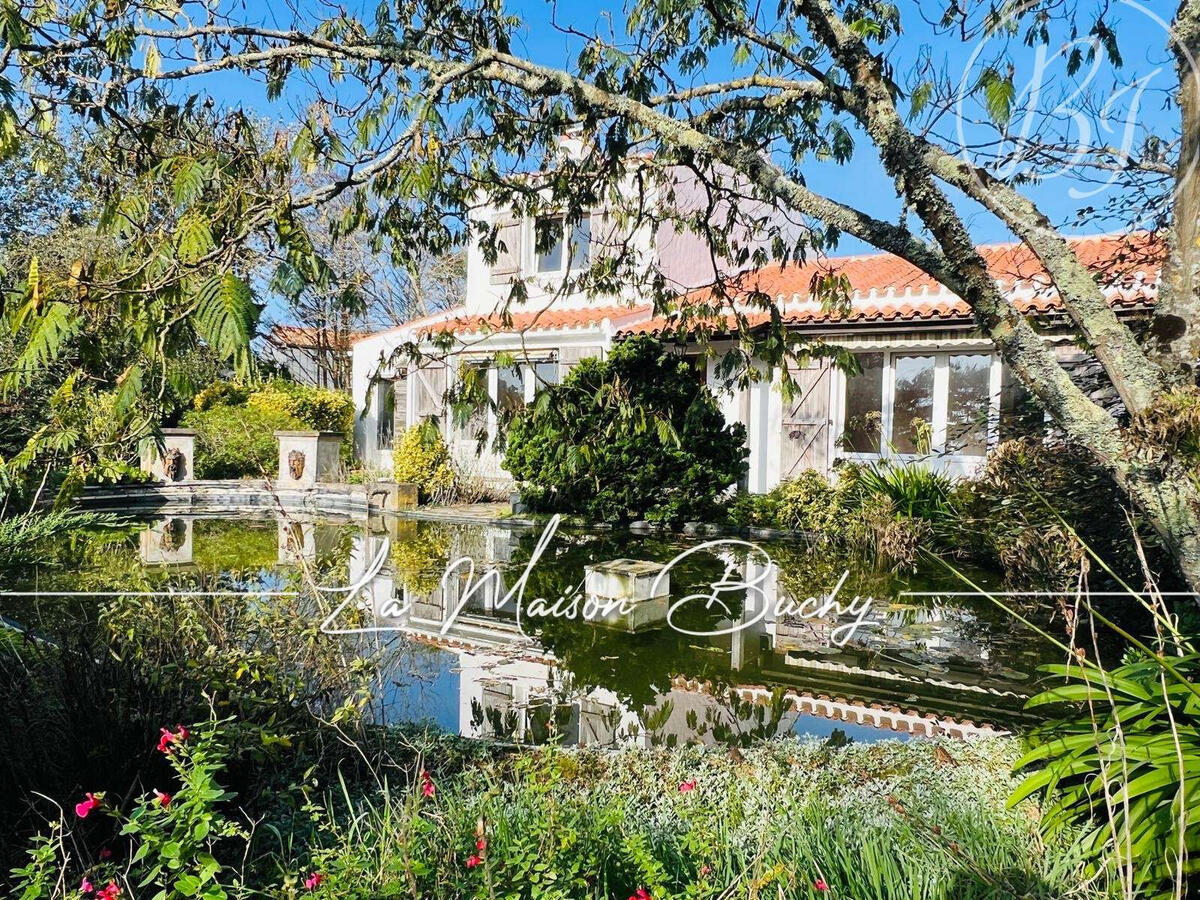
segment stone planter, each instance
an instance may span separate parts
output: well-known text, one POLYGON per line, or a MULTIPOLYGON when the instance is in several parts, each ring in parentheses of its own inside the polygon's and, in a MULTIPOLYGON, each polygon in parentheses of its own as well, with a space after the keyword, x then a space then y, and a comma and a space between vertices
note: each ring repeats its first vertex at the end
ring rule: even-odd
POLYGON ((175 483, 195 480, 194 457, 196 431, 191 429, 171 428, 163 428, 162 432, 164 447, 163 454, 159 454, 157 446, 153 445, 143 451, 140 464, 142 469, 154 476, 157 481, 168 483, 175 483))
POLYGON ((308 431, 276 431, 275 435, 279 442, 279 470, 277 485, 282 488, 307 487, 323 482, 335 482, 340 468, 340 447, 343 437, 342 432, 308 431))
POLYGON ((650 561, 627 559, 617 559, 585 567, 585 590, 588 597, 600 600, 609 606, 608 615, 592 620, 597 624, 629 631, 658 626, 665 622, 670 604, 670 575, 662 573, 666 565, 650 561))

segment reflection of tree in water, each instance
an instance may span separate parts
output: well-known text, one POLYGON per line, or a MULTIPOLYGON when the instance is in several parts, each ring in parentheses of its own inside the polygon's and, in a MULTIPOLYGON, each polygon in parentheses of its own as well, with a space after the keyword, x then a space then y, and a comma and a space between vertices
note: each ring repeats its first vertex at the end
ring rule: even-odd
MULTIPOLYGON (((607 688, 634 708, 652 703, 677 674, 706 678, 727 676, 729 637, 708 638, 687 636, 667 626, 632 633, 580 620, 533 617, 523 619, 523 629, 552 653, 581 689, 607 688)), ((629 558, 668 561, 688 546, 671 537, 649 536, 643 538, 621 533, 584 534, 559 532, 532 571, 524 596, 526 602, 539 596, 552 600, 576 590, 583 580, 585 566, 610 559, 629 558)), ((717 558, 696 554, 685 559, 670 571, 673 598, 707 587, 722 576, 726 566, 717 558)), ((717 628, 726 615, 719 607, 707 612, 696 602, 676 616, 676 622, 691 631, 717 628)), ((526 566, 539 535, 522 534, 508 568, 508 583, 526 566)), ((734 617, 741 615, 742 596, 726 595, 722 597, 734 617)))
POLYGON ((722 684, 699 696, 703 699, 703 707, 685 710, 681 723, 677 721, 675 701, 668 698, 655 707, 645 709, 640 717, 651 746, 675 747, 682 733, 688 744, 712 743, 730 747, 746 747, 776 738, 790 730, 794 703, 782 687, 776 687, 765 702, 746 699, 734 685, 722 684))
MULTIPOLYGON (((847 646, 847 653, 857 649, 885 653, 894 660, 907 660, 914 664, 965 664, 980 672, 1032 671, 1047 658, 1043 643, 1032 640, 1030 630, 985 597, 955 596, 930 596, 938 592, 959 593, 969 588, 951 572, 932 563, 915 572, 899 573, 885 570, 856 555, 841 553, 826 544, 815 549, 798 544, 773 546, 771 551, 779 569, 779 591, 797 601, 827 593, 846 570, 850 573, 839 594, 843 604, 856 596, 873 597, 874 621, 860 629, 847 646)), ((996 584, 998 575, 971 569, 970 579, 986 588, 996 584)), ((1031 611, 1035 619, 1048 623, 1051 612, 1044 607, 1031 611)))

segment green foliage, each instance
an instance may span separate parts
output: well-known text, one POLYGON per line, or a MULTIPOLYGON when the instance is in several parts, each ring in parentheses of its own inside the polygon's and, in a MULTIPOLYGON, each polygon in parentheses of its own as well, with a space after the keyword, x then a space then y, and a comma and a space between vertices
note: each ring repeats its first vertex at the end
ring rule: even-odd
POLYGON ((274 435, 276 430, 301 430, 305 425, 286 410, 252 407, 248 405, 234 406, 217 404, 204 410, 194 410, 184 415, 180 424, 196 430, 195 466, 198 477, 215 479, 276 476, 278 467, 278 442, 274 435))
POLYGON ((453 536, 453 532, 442 524, 399 521, 397 525, 398 530, 392 541, 390 549, 390 560, 396 580, 411 592, 419 596, 430 596, 438 588, 446 566, 449 562, 453 536))
MULTIPOLYGON (((1021 810, 1003 812, 1004 797, 1015 781, 1005 771, 1012 758, 1007 742, 887 742, 865 746, 786 741, 745 751, 736 763, 717 750, 629 751, 614 754, 531 750, 448 778, 434 769, 435 795, 422 796, 422 778, 395 779, 372 797, 338 796, 337 802, 310 811, 319 845, 308 855, 281 853, 279 869, 323 874, 319 897, 360 898, 397 895, 433 898, 500 896, 552 900, 627 897, 642 889, 655 899, 775 896, 781 898, 848 897, 878 900, 1007 897, 1058 898, 1078 889, 1082 865, 1068 835, 1039 845, 1035 823, 1021 810), (694 791, 680 792, 682 782, 694 782, 694 791), (815 888, 818 878, 828 886, 828 894, 815 888), (938 762, 942 753, 958 765, 938 762)), ((1080 897, 1102 896, 1103 883, 1080 891, 1080 897)))
POLYGON ((736 483, 746 469, 745 429, 741 424, 727 425, 711 391, 700 385, 686 362, 649 337, 638 337, 617 344, 606 360, 590 359, 578 364, 561 384, 542 391, 535 402, 516 416, 508 430, 504 466, 521 485, 522 496, 537 509, 579 513, 598 521, 626 521, 637 518, 674 522, 711 516, 723 491, 736 483))
POLYGON ((67 530, 113 525, 118 521, 115 517, 105 514, 81 512, 53 511, 44 513, 29 512, 0 520, 0 572, 21 565, 31 565, 44 558, 47 543, 62 536, 67 530))
POLYGON ((217 405, 240 405, 246 402, 253 389, 250 385, 217 379, 196 394, 193 401, 194 409, 202 411, 217 405))
POLYGON ((77 818, 78 825, 56 822, 49 833, 34 840, 28 865, 14 870, 16 891, 28 900, 63 896, 62 884, 81 885, 85 880, 98 890, 115 883, 123 896, 138 896, 143 891, 162 900, 189 898, 221 900, 239 892, 235 869, 238 847, 244 853, 249 843, 249 833, 221 811, 233 797, 216 782, 227 756, 213 721, 190 730, 187 737, 172 741, 165 755, 175 779, 134 799, 127 810, 119 808, 123 798, 103 793, 93 793, 99 805, 87 813, 87 823, 77 818), (111 820, 104 824, 131 848, 127 859, 103 859, 91 853, 81 859, 75 848, 87 842, 74 834, 86 824, 97 827, 92 818, 111 820), (217 853, 225 855, 227 863, 218 862, 217 853))
MULTIPOLYGON (((982 560, 998 567, 1012 584, 1067 589, 1076 584, 1086 542, 1109 566, 1129 577, 1140 572, 1133 531, 1126 513, 1129 502, 1107 473, 1096 464, 1088 452, 1072 444, 1048 444, 1032 437, 1001 443, 989 458, 983 473, 960 498, 960 535, 967 549, 982 560)), ((1156 557, 1154 543, 1148 540, 1151 557, 1156 557)))
POLYGON ((248 407, 264 411, 281 411, 289 414, 301 422, 308 429, 348 433, 353 429, 353 399, 344 392, 305 386, 275 379, 247 394, 246 403, 248 407))
POLYGON ((421 501, 443 503, 452 499, 455 493, 457 478, 449 451, 437 427, 428 422, 409 427, 395 444, 393 451, 393 479, 399 483, 412 483, 417 485, 421 501))
POLYGON ((795 530, 830 536, 838 536, 844 532, 847 512, 850 508, 854 484, 853 478, 847 476, 847 468, 833 484, 825 476, 813 470, 805 470, 793 478, 787 479, 765 494, 740 493, 731 501, 728 511, 731 521, 738 525, 768 527, 795 530))
POLYGON ((806 471, 762 495, 742 495, 734 499, 727 511, 731 521, 740 525, 754 525, 802 531, 833 542, 894 567, 914 567, 921 546, 934 547, 933 538, 942 538, 938 546, 951 546, 947 537, 953 523, 952 484, 946 477, 917 466, 898 466, 885 463, 870 467, 848 464, 839 467, 833 484, 818 472, 806 471))
POLYGON ((1194 874, 1200 867, 1195 855, 1200 848, 1200 793, 1194 781, 1200 771, 1200 655, 1189 653, 1164 659, 1142 655, 1107 671, 1088 665, 1050 666, 1044 669, 1064 682, 1030 699, 1030 707, 1067 705, 1067 713, 1030 735, 1031 749, 1017 763, 1028 775, 1009 800, 1011 805, 1034 793, 1045 794, 1044 826, 1052 835, 1085 824, 1085 849, 1097 869, 1123 873, 1122 878, 1138 897, 1173 897, 1177 873, 1194 874))
POLYGON ((184 415, 180 423, 197 430, 196 468, 199 476, 205 478, 230 478, 274 476, 278 466, 278 442, 274 435, 276 430, 319 430, 344 432, 348 445, 353 422, 353 402, 349 396, 341 392, 310 387, 277 380, 256 387, 234 382, 216 382, 195 395, 195 408, 184 415))
POLYGON ((954 512, 953 501, 954 484, 947 476, 920 465, 900 465, 884 462, 859 468, 856 473, 857 483, 865 497, 881 498, 890 502, 893 511, 897 516, 937 523, 950 519, 954 512))

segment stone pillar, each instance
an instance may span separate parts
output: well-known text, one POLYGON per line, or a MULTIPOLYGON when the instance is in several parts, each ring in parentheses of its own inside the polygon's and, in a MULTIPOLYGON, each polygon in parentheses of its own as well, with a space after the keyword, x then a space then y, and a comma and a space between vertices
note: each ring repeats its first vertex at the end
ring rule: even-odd
POLYGON ((159 455, 157 446, 152 444, 142 453, 141 468, 151 474, 160 482, 173 483, 194 480, 194 452, 196 431, 191 429, 173 428, 163 428, 162 432, 164 447, 163 453, 159 455))
POLYGON ((279 442, 279 473, 277 483, 278 487, 308 487, 320 482, 331 482, 336 480, 340 462, 339 453, 343 436, 342 432, 310 431, 276 431, 275 435, 279 442))

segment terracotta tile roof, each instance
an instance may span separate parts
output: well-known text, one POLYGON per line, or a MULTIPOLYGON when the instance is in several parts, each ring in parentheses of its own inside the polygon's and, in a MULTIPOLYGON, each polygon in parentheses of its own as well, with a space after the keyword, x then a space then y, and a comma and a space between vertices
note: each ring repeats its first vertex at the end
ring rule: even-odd
POLYGON ((332 349, 347 350, 351 344, 371 333, 364 331, 339 332, 333 329, 323 329, 305 326, 281 325, 274 325, 266 337, 269 342, 280 347, 303 349, 313 349, 319 347, 332 349))
MULTIPOLYGON (((785 323, 801 326, 905 322, 970 323, 973 317, 967 304, 917 268, 892 254, 871 254, 818 260, 790 266, 772 265, 743 275, 727 291, 735 305, 742 301, 750 328, 770 321, 768 313, 747 302, 755 295, 765 295, 780 308, 785 323), (814 278, 826 275, 845 276, 849 283, 851 304, 847 315, 823 311, 812 293, 814 278)), ((1100 236, 1069 239, 1080 260, 1099 277, 1112 306, 1131 310, 1153 303, 1158 275, 1158 245, 1143 233, 1130 236, 1100 236)), ((983 245, 979 248, 989 270, 1024 315, 1049 315, 1061 310, 1061 303, 1039 261, 1024 244, 983 245)), ((621 330, 622 334, 673 332, 679 329, 678 313, 631 324, 621 330)), ((714 302, 712 289, 704 288, 683 296, 681 303, 728 305, 732 301, 714 302)), ((717 331, 734 329, 735 319, 730 313, 711 318, 695 317, 717 331)))
POLYGON ((418 334, 425 337, 443 333, 465 334, 469 333, 518 332, 533 330, 557 330, 598 326, 606 320, 619 322, 635 318, 648 318, 651 312, 650 304, 641 304, 636 306, 618 306, 614 305, 563 309, 549 308, 526 312, 510 312, 507 317, 494 313, 484 316, 470 316, 462 315, 437 322, 418 328, 418 334))
POLYGON ((352 344, 371 337, 418 329, 423 325, 444 321, 456 314, 463 312, 465 308, 461 306, 457 306, 403 322, 391 327, 371 332, 364 333, 354 338, 351 342, 352 344))

